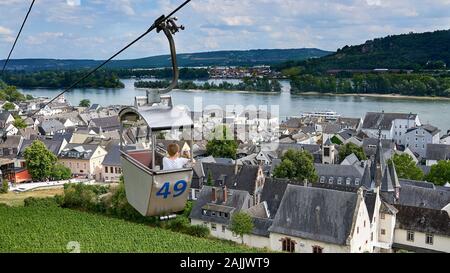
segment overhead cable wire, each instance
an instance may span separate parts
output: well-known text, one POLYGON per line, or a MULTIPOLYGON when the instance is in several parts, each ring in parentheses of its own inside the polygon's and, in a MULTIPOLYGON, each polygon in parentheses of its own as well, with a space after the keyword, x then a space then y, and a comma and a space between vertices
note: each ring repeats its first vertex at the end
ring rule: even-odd
POLYGON ((17 42, 20 36, 25 24, 32 9, 35 2, 35 0, 33 0, 23 21, 19 31, 16 37, 12 47, 9 53, 7 58, 4 63, 1 73, 2 76, 4 72, 12 54, 15 48, 17 42))
POLYGON ((86 74, 78 80, 58 94, 58 95, 43 105, 36 111, 32 115, 31 113, 30 118, 38 113, 44 108, 56 100, 61 96, 75 87, 81 82, 92 75, 124 51, 140 40, 158 27, 164 21, 171 17, 191 1, 192 0, 187 0, 175 9, 167 16, 163 15, 156 19, 152 26, 142 34, 134 40, 128 44, 116 53, 86 74))

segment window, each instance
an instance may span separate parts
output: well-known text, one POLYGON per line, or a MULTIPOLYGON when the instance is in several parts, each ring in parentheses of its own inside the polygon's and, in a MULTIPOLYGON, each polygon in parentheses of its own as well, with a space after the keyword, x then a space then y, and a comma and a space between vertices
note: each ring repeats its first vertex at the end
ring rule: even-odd
POLYGON ((226 230, 226 226, 224 225, 222 225, 222 231, 224 234, 226 230))
POLYGON ((320 183, 324 183, 325 181, 325 177, 323 176, 321 177, 320 178, 320 183))
POLYGON ((214 231, 218 230, 217 229, 217 225, 213 223, 211 225, 211 229, 214 231))
POLYGON ((330 155, 330 148, 326 147, 325 149, 324 147, 324 155, 325 157, 329 157, 330 155))
POLYGON ((414 242, 414 232, 412 231, 407 231, 407 241, 414 242))
POLYGON ((332 177, 330 177, 328 182, 330 183, 328 184, 333 184, 334 178, 332 177))
POLYGON ((373 241, 373 232, 371 232, 371 241, 373 241))
POLYGON ((385 219, 385 214, 383 213, 381 213, 380 216, 381 219, 385 219))
POLYGON ((337 184, 342 185, 342 177, 339 177, 337 181, 337 184))
POLYGON ((385 229, 381 229, 381 235, 386 235, 386 230, 385 229))
POLYGON ((202 214, 205 215, 207 214, 207 210, 202 210, 202 214))
POLYGON ((113 167, 110 167, 110 173, 114 173, 113 167))
POLYGON ((364 227, 366 227, 366 221, 364 219, 364 227))
POLYGON ((355 185, 358 186, 360 184, 360 180, 361 179, 357 178, 355 180, 355 185))
POLYGON ((224 213, 224 217, 227 218, 228 218, 228 213, 224 213))
POLYGON ((359 227, 357 227, 357 234, 359 234, 359 227))
POLYGON ((323 253, 323 248, 319 246, 315 246, 311 247, 313 248, 313 253, 323 253))
POLYGON ((346 185, 350 185, 351 181, 351 178, 347 178, 346 181, 346 185))
POLYGON ((216 216, 216 212, 211 212, 212 217, 213 216, 216 216))
POLYGON ((293 240, 289 238, 283 238, 285 239, 281 239, 282 245, 282 251, 293 253, 295 252, 295 246, 296 242, 293 240))
POLYGON ((433 238, 434 240, 433 236, 434 238, 433 234, 426 234, 426 244, 433 245, 433 238))

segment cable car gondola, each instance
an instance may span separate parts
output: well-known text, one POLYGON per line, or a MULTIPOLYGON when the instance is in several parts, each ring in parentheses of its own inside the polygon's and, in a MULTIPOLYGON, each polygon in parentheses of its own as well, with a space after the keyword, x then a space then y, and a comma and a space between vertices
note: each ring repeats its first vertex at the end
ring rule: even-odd
MULTIPOLYGON (((146 97, 136 97, 134 106, 122 108, 119 114, 121 125, 121 160, 127 200, 138 212, 145 216, 162 216, 181 211, 185 208, 189 193, 193 172, 192 167, 188 166, 182 169, 170 170, 163 170, 161 159, 164 155, 157 148, 157 135, 164 131, 175 131, 184 130, 189 132, 191 146, 193 142, 193 122, 189 111, 183 107, 173 106, 171 96, 161 95, 169 92, 177 85, 179 74, 176 58, 176 52, 172 34, 185 27, 178 27, 175 22, 176 18, 170 18, 160 23, 157 30, 164 32, 169 41, 171 53, 173 72, 173 79, 171 85, 163 91, 155 92, 148 89, 146 97), (141 131, 145 131, 144 137, 140 139, 143 143, 137 148, 124 142, 124 131, 132 128, 141 131)), ((191 152, 191 161, 193 156, 191 152)))

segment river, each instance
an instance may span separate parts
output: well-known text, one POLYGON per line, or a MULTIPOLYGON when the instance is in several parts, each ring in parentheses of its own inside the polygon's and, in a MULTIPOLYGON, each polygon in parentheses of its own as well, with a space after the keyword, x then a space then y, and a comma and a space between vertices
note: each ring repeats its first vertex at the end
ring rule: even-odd
MULTIPOLYGON (((288 81, 281 81, 283 90, 280 94, 264 94, 226 91, 190 91, 176 90, 171 93, 175 104, 187 105, 190 109, 194 109, 194 97, 198 103, 201 97, 203 106, 216 105, 223 107, 230 105, 258 105, 268 106, 269 112, 271 105, 279 106, 279 113, 282 118, 299 115, 302 111, 315 111, 332 110, 345 117, 364 117, 365 113, 373 111, 398 112, 407 113, 411 112, 419 114, 422 123, 429 123, 440 128, 445 133, 450 127, 450 100, 432 100, 403 98, 399 99, 351 96, 291 95, 289 91, 290 86, 288 81)), ((88 99, 93 103, 97 103, 104 106, 115 104, 133 104, 135 96, 145 96, 145 91, 134 88, 134 79, 123 79, 122 81, 125 85, 125 89, 75 89, 64 95, 73 105, 77 105, 81 99, 88 99)), ((53 97, 61 90, 41 89, 21 89, 23 93, 35 96, 53 97)), ((209 80, 214 83, 222 80, 209 80)))

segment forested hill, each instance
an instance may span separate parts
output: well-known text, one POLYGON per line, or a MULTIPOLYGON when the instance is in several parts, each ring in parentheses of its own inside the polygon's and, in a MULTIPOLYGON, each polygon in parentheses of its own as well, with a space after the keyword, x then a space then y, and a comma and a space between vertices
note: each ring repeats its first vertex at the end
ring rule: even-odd
POLYGON ((332 69, 365 69, 386 68, 393 69, 397 68, 402 69, 430 69, 443 68, 444 63, 450 68, 450 30, 442 30, 438 31, 421 33, 413 33, 389 36, 368 41, 362 45, 350 46, 346 46, 339 50, 335 53, 321 58, 301 62, 287 63, 281 66, 280 69, 296 66, 301 66, 310 71, 324 71, 332 69))
MULTIPOLYGON (((184 67, 221 66, 243 66, 268 65, 285 62, 289 60, 299 61, 311 58, 317 58, 333 53, 331 52, 313 48, 303 48, 299 49, 269 49, 238 51, 220 51, 199 53, 183 54, 178 54, 178 65, 184 67)), ((44 70, 74 70, 91 68, 103 62, 99 60, 68 60, 46 59, 19 59, 8 62, 8 69, 15 70, 35 71, 44 70)), ((137 59, 112 61, 108 66, 110 68, 122 69, 131 68, 154 68, 167 67, 171 66, 169 55, 161 55, 152 57, 137 59)), ((4 60, 0 60, 0 65, 3 66, 4 60)))

